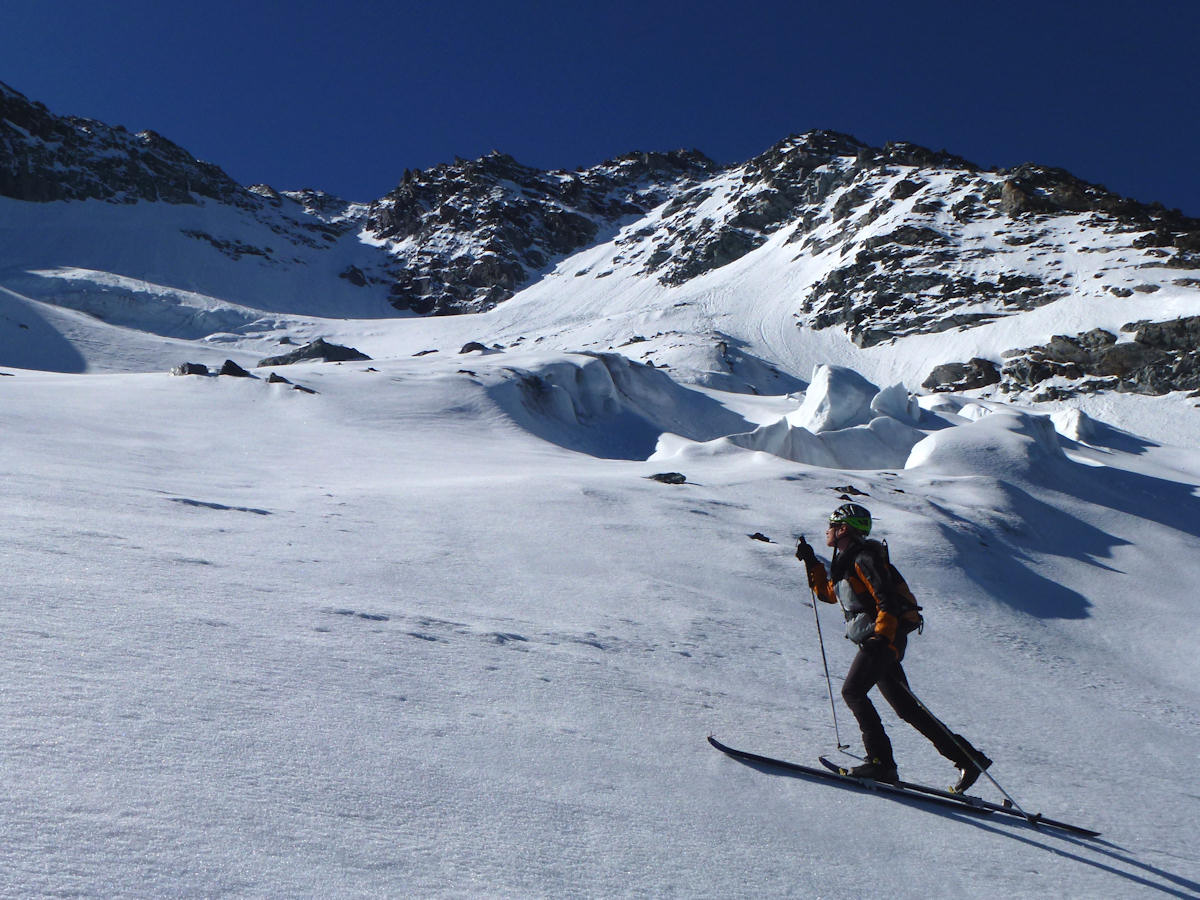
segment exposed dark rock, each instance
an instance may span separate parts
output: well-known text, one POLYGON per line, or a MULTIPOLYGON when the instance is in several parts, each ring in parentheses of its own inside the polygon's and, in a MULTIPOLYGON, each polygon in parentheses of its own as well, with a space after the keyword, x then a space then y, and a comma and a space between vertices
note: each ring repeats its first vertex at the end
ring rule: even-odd
POLYGON ((1145 207, 1111 192, 1101 186, 1088 183, 1061 169, 1028 163, 1013 169, 1000 172, 1005 176, 1000 195, 1000 207, 1007 215, 1016 216, 1033 213, 1056 214, 1094 211, 1129 217, 1140 217, 1148 221, 1150 217, 1145 207))
POLYGON ((714 164, 696 150, 667 153, 632 153, 580 172, 544 172, 523 166, 505 154, 493 153, 474 161, 459 161, 424 171, 410 171, 395 190, 371 207, 367 228, 379 238, 394 240, 413 239, 398 268, 390 299, 395 307, 423 313, 455 313, 487 309, 508 298, 558 260, 594 241, 602 228, 610 228, 623 217, 643 214, 714 170, 714 164), (435 243, 435 236, 470 235, 470 252, 449 258, 423 249, 435 243))
MULTIPOLYGON (((727 199, 731 213, 722 221, 685 214, 712 199, 711 189, 697 189, 679 197, 666 208, 674 217, 667 229, 667 240, 646 254, 644 273, 657 273, 662 284, 676 285, 734 261, 766 242, 768 236, 784 226, 801 220, 835 191, 852 183, 855 174, 853 164, 868 147, 851 136, 829 131, 815 131, 790 137, 740 167, 740 183, 727 199), (847 163, 845 169, 828 168, 836 159, 847 163)), ((805 220, 803 227, 789 239, 798 240, 816 221, 805 220)), ((855 205, 851 198, 838 208, 848 215, 855 205)))
POLYGON ((254 378, 254 376, 232 360, 227 359, 220 369, 218 374, 222 376, 229 376, 243 378, 254 378))
POLYGON ((1193 253, 1181 251, 1169 258, 1164 264, 1166 268, 1189 269, 1200 269, 1200 252, 1193 253))
POLYGON ((315 390, 299 384, 295 384, 288 379, 280 375, 276 372, 272 372, 267 379, 267 384, 280 384, 289 385, 294 390, 309 394, 317 394, 315 390))
POLYGON ((686 483, 686 476, 681 473, 675 472, 668 472, 666 473, 656 473, 647 477, 653 480, 658 481, 666 484, 681 485, 686 483))
POLYGON ((974 358, 965 363, 950 363, 937 366, 922 384, 925 388, 941 392, 970 390, 998 383, 1001 375, 995 364, 988 360, 980 358, 974 358))
POLYGON ((1128 332, 1134 332, 1135 340, 1144 345, 1161 349, 1184 352, 1200 348, 1200 316, 1193 316, 1162 322, 1141 321, 1125 325, 1122 330, 1128 332))
POLYGON ((893 337, 916 333, 933 333, 975 325, 1005 312, 1035 308, 1065 296, 1064 292, 1027 273, 1002 273, 995 281, 982 280, 958 268, 964 252, 950 236, 929 226, 905 224, 891 232, 862 240, 852 262, 835 268, 811 288, 802 309, 812 314, 807 324, 818 329, 841 324, 859 346, 872 346, 893 337), (960 304, 990 302, 998 309, 995 313, 953 313, 960 304))
POLYGON ((970 222, 987 215, 989 211, 984 205, 980 196, 972 194, 961 199, 951 207, 951 213, 958 222, 970 222))
POLYGON ((901 165, 922 168, 938 168, 971 171, 979 170, 978 166, 962 157, 952 154, 945 150, 936 151, 908 142, 888 142, 884 146, 877 160, 884 164, 901 165))
POLYGON ((216 166, 199 161, 178 146, 153 131, 134 133, 87 118, 54 115, 43 105, 0 83, 0 195, 31 202, 94 199, 125 203, 144 201, 191 204, 204 197, 240 205, 254 205, 254 197, 216 166))
POLYGON ((1189 317, 1163 322, 1135 322, 1122 327, 1122 332, 1133 334, 1133 340, 1118 341, 1115 335, 1100 329, 1074 336, 1056 335, 1045 345, 1007 352, 1002 372, 1002 389, 1009 392, 1037 389, 1034 400, 1060 399, 1076 394, 1107 390, 1153 394, 1200 389, 1200 317, 1189 317), (1071 384, 1043 385, 1052 378, 1064 379, 1071 384))
POLYGON ((171 374, 176 376, 191 375, 196 375, 207 376, 211 374, 207 366, 202 364, 192 363, 188 362, 172 368, 171 374))
POLYGON ((1175 241, 1175 235, 1163 225, 1132 240, 1132 246, 1137 249, 1174 246, 1175 241))
POLYGON ((353 348, 330 343, 319 337, 317 340, 287 354, 266 358, 259 361, 258 367, 267 367, 288 365, 306 361, 314 361, 337 362, 370 360, 370 357, 353 348))
POLYGON ((216 237, 207 233, 193 230, 184 230, 182 233, 189 237, 206 242, 232 259, 237 260, 245 256, 255 256, 270 259, 273 251, 267 248, 256 247, 236 239, 225 239, 216 237))
POLYGON ((475 352, 488 352, 488 348, 480 342, 473 341, 463 345, 459 352, 460 355, 475 352))
POLYGON ((835 486, 830 489, 841 494, 848 495, 845 499, 849 500, 853 496, 871 496, 866 492, 861 490, 852 485, 848 485, 844 486, 835 486))
POLYGON ((924 183, 912 180, 906 179, 896 184, 890 195, 893 200, 901 200, 906 199, 916 193, 924 187, 924 183))
POLYGON ((691 247, 691 251, 686 258, 671 258, 675 261, 670 270, 659 279, 665 284, 674 285, 682 284, 703 273, 723 266, 740 258, 766 241, 764 237, 747 230, 730 227, 725 227, 707 236, 691 247))
POLYGON ((1137 341, 1115 344, 1097 352, 1085 371, 1102 376, 1114 375, 1124 378, 1140 370, 1149 368, 1167 359, 1169 355, 1166 351, 1145 345, 1137 341))
POLYGON ((869 251, 890 245, 909 247, 947 246, 951 243, 945 234, 930 227, 918 225, 903 225, 890 233, 866 239, 860 244, 864 249, 869 251))

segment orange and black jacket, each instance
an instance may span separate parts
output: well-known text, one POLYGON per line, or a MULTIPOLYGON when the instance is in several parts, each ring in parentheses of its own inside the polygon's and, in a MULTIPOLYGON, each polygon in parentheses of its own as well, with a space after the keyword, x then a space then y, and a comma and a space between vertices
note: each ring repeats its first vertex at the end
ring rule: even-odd
POLYGON ((903 579, 887 560, 883 545, 876 541, 859 539, 842 552, 835 554, 829 575, 819 559, 808 572, 809 584, 821 601, 841 605, 846 619, 846 637, 860 645, 873 635, 880 635, 892 645, 899 630, 911 631, 909 619, 916 615, 919 622, 918 608, 903 579))

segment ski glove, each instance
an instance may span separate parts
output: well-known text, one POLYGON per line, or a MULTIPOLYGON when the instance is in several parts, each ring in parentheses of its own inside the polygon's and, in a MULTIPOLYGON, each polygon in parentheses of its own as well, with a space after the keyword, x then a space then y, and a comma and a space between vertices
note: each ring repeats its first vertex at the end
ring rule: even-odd
POLYGON ((802 536, 797 545, 795 554, 797 559, 804 563, 809 568, 813 567, 816 561, 815 553, 811 545, 810 546, 802 536))

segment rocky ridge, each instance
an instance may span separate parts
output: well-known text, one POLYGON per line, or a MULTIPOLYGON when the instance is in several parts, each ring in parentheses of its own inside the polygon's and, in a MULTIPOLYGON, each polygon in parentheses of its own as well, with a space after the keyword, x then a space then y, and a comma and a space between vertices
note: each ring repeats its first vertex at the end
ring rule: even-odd
POLYGON ((487 309, 507 299, 556 262, 612 233, 620 222, 641 216, 712 173, 716 166, 699 152, 678 151, 670 153, 633 153, 578 172, 534 170, 497 151, 472 162, 462 160, 425 171, 406 171, 399 187, 371 206, 365 229, 375 239, 386 242, 390 255, 398 261, 392 293, 393 306, 421 313, 447 314, 487 309))
POLYGON ((804 273, 795 296, 795 324, 800 328, 841 330, 861 348, 873 347, 917 335, 959 331, 1065 300, 1130 300, 1125 336, 1065 335, 1039 347, 1013 348, 1000 359, 976 359, 935 368, 925 385, 935 390, 998 389, 1051 397, 1075 390, 1112 389, 1155 392, 1192 387, 1191 323, 1154 323, 1153 295, 1159 290, 1200 290, 1200 222, 1157 204, 1136 203, 1058 169, 1029 164, 1011 169, 986 169, 955 155, 900 142, 873 148, 848 135, 821 130, 792 136, 746 163, 721 167, 697 152, 633 153, 575 172, 534 170, 501 153, 405 173, 396 190, 370 204, 353 204, 315 190, 281 192, 264 185, 245 187, 154 132, 133 133, 88 119, 59 115, 0 84, 0 196, 33 203, 76 200, 229 205, 287 239, 271 248, 235 236, 188 228, 183 233, 242 265, 291 265, 285 248, 294 244, 319 253, 346 239, 371 252, 337 274, 353 287, 386 289, 394 308, 424 315, 485 311, 554 271, 557 265, 581 249, 612 243, 611 268, 574 271, 576 277, 605 278, 619 268, 669 287, 683 285, 771 244, 787 249, 791 264, 804 273), (1184 336, 1169 346, 1150 336, 1153 324, 1184 336))
POLYGON ((194 159, 187 151, 153 131, 130 132, 124 128, 76 116, 58 116, 0 82, 0 196, 35 202, 91 199, 122 203, 149 201, 173 203, 195 203, 200 197, 238 205, 252 204, 251 194, 215 165, 194 159))

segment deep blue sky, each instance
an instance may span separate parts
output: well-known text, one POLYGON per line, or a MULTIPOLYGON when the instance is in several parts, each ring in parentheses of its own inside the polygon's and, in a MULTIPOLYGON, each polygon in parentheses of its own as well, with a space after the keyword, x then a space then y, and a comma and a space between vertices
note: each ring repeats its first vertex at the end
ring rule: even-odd
POLYGON ((153 128, 246 184, 263 181, 279 188, 317 187, 357 201, 377 198, 395 186, 404 171, 502 149, 530 166, 572 168, 636 149, 698 148, 720 162, 745 161, 790 134, 815 128, 839 129, 875 145, 898 139, 950 150, 985 166, 1033 161, 1061 167, 1119 192, 1200 216, 1200 103, 1197 99, 1200 4, 1194 0, 1142 0, 1138 2, 859 0, 853 3, 610 0, 606 3, 454 0, 409 3, 378 0, 164 3, 159 0, 4 0, 0 13, 0 80, 59 113, 82 115, 137 130, 153 128))

